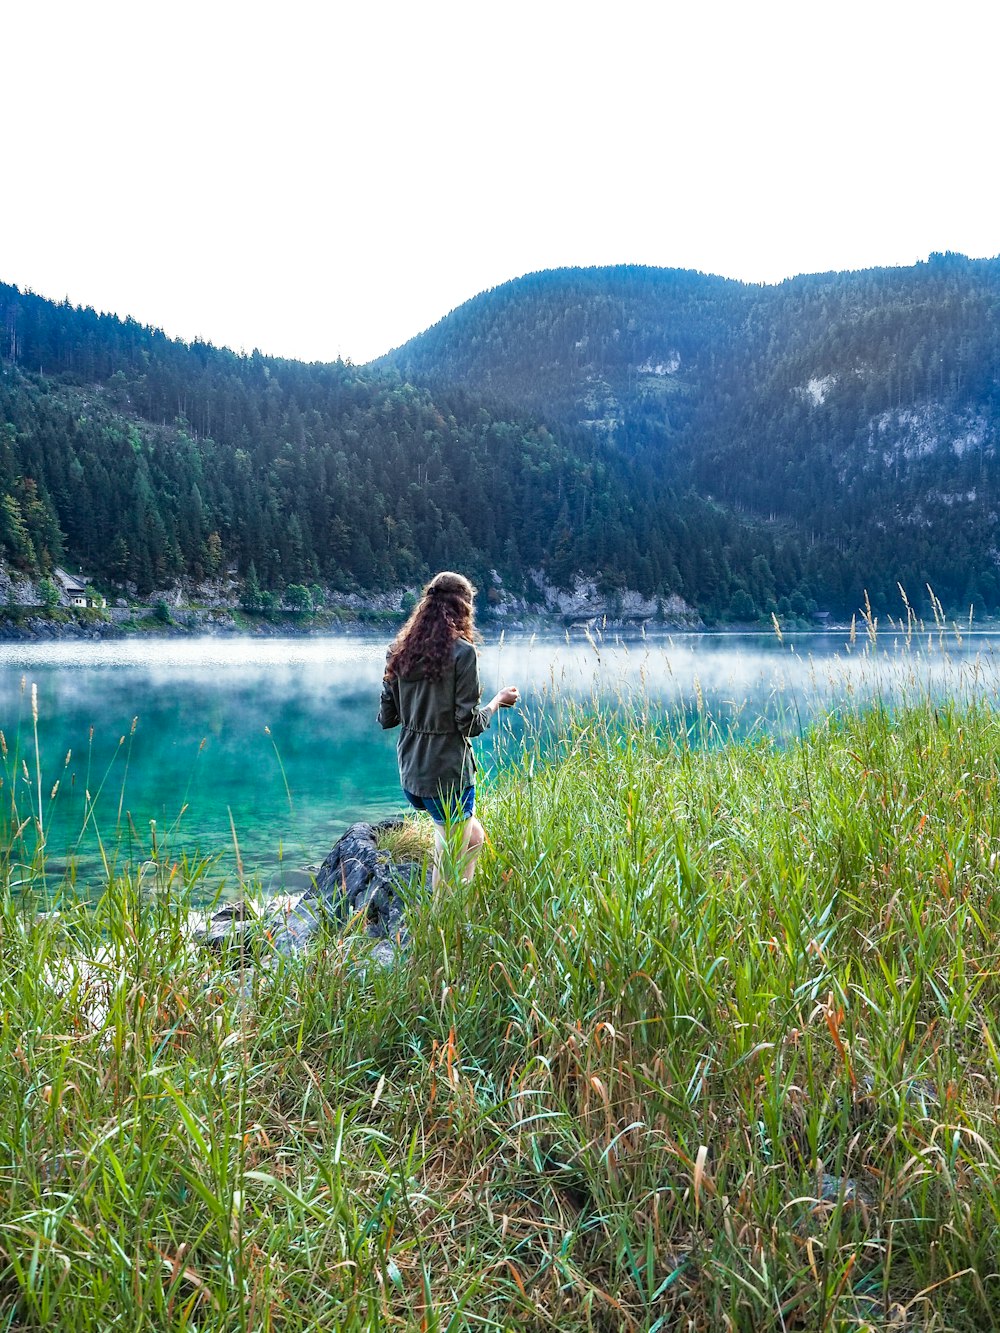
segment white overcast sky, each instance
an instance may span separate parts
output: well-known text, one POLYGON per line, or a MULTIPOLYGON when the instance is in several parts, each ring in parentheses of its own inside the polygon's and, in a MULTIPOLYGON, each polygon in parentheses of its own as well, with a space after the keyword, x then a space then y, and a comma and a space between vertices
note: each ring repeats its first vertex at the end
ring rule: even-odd
POLYGON ((171 0, 0 0, 0 280, 157 325, 173 335, 289 357, 364 361, 400 344, 482 289, 544 267, 628 262, 681 267, 768 283, 796 273, 911 263, 945 248, 977 256, 1000 254, 999 0, 905 0, 572 0, 312 0, 171 0))

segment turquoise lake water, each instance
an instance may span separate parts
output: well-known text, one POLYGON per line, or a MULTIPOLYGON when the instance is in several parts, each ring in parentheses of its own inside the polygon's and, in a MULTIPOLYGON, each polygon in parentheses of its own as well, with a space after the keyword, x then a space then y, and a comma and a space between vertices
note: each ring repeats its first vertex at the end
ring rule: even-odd
MULTIPOLYGON (((98 840, 136 855, 150 852, 154 828, 160 853, 219 856, 220 873, 235 873, 234 833, 245 869, 269 889, 301 886, 348 824, 401 811, 392 733, 382 733, 375 720, 386 638, 347 635, 325 638, 142 639, 104 642, 0 645, 0 723, 6 745, 4 793, 16 793, 19 816, 37 815, 39 790, 31 689, 37 696, 42 821, 48 862, 54 871, 74 857, 81 882, 98 878, 98 840)), ((508 682, 520 686, 525 709, 502 714, 493 732, 478 743, 482 783, 528 743, 558 737, 566 705, 629 700, 680 727, 714 716, 718 735, 798 727, 818 709, 851 706, 873 695, 893 697, 910 688, 997 694, 999 640, 989 635, 922 635, 908 646, 898 634, 850 643, 844 632, 787 636, 699 634, 604 639, 573 632, 561 635, 488 637, 480 652, 484 698, 508 682)))

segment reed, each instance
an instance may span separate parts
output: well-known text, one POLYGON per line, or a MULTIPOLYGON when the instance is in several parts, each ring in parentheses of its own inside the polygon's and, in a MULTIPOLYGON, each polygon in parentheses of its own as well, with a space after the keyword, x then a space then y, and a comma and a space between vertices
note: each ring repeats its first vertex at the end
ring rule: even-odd
POLYGON ((191 947, 188 910, 219 870, 132 831, 131 855, 108 853, 102 894, 86 907, 64 887, 57 912, 36 913, 39 858, 10 852, 25 842, 19 810, 9 821, 0 917, 0 1329, 532 1329, 990 1329, 1000 1324, 1000 1048, 997 863, 1000 712, 973 690, 934 698, 919 685, 889 700, 877 690, 779 741, 759 732, 738 740, 701 710, 662 719, 640 698, 560 711, 557 742, 530 736, 481 803, 489 838, 474 884, 433 906, 414 897, 409 963, 390 973, 365 963, 361 936, 327 936, 307 956, 246 970, 191 947))

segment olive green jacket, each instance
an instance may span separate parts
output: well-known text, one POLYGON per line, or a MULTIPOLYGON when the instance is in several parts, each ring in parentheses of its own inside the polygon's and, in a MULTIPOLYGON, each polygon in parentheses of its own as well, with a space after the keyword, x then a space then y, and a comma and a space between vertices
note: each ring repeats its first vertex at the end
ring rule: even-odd
POLYGON ((488 707, 481 707, 477 655, 474 646, 462 638, 455 641, 453 668, 436 681, 425 679, 418 664, 410 677, 383 680, 378 720, 383 730, 401 726, 397 752, 402 788, 420 797, 445 797, 474 783, 476 764, 469 740, 489 727, 492 715, 488 707))

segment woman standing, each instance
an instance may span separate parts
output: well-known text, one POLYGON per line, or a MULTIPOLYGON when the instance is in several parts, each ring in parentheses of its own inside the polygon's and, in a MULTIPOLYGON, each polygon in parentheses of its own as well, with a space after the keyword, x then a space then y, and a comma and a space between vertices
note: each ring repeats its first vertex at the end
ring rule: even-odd
POLYGON ((481 705, 473 605, 475 589, 463 575, 447 571, 437 574, 425 587, 423 596, 388 650, 378 718, 383 730, 401 726, 397 749, 401 784, 409 804, 430 814, 435 826, 435 849, 432 882, 435 890, 443 877, 446 828, 450 830, 460 872, 466 883, 472 879, 485 833, 475 814, 475 760, 469 740, 486 730, 499 708, 514 706, 520 697, 516 686, 503 687, 486 705, 481 705))

